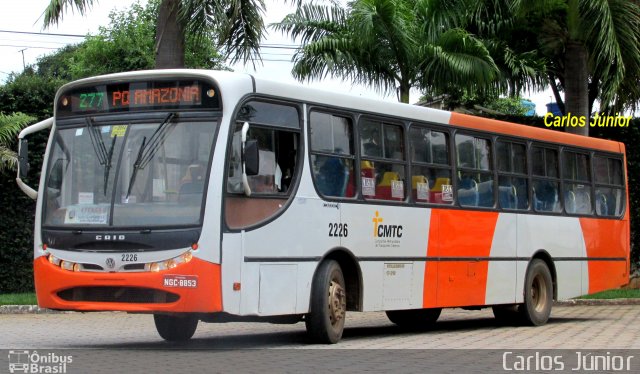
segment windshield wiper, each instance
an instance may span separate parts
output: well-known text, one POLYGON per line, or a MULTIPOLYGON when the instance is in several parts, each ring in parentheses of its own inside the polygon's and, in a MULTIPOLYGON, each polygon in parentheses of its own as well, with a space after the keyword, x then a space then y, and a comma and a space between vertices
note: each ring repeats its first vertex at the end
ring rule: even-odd
POLYGON ((94 124, 93 120, 89 116, 85 118, 87 126, 87 128, 94 151, 101 166, 106 164, 107 152, 106 147, 99 132, 94 124))
POLYGON ((106 195, 108 183, 109 174, 112 164, 111 164, 115 143, 116 143, 117 135, 115 135, 112 140, 110 148, 107 157, 104 173, 104 193, 106 197, 106 195))
POLYGON ((147 142, 147 138, 144 136, 136 158, 133 165, 133 171, 129 181, 128 191, 125 200, 129 197, 137 175, 138 170, 145 168, 155 155, 155 154, 166 138, 169 133, 169 129, 173 128, 172 126, 167 124, 177 115, 173 112, 168 114, 161 124, 158 126, 147 142))
POLYGON ((87 127, 93 148, 100 164, 104 166, 104 195, 106 196, 109 174, 112 164, 111 164, 113 152, 117 137, 117 134, 113 137, 109 151, 107 150, 101 135, 90 116, 86 118, 87 127))

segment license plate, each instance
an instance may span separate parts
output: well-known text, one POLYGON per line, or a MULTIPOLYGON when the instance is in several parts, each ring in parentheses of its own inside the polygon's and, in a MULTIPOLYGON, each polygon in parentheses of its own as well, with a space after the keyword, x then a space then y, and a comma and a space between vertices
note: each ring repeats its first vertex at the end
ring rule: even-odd
POLYGON ((164 275, 163 285, 164 287, 175 288, 197 288, 198 284, 198 276, 174 275, 164 275))

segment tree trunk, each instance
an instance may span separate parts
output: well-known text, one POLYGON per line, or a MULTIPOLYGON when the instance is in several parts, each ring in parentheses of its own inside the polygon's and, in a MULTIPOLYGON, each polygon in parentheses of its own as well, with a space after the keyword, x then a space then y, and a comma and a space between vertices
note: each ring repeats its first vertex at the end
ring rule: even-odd
POLYGON ((411 86, 409 84, 405 83, 401 83, 399 89, 398 87, 399 93, 399 102, 408 104, 410 99, 410 90, 411 86))
POLYGON ((156 34, 155 47, 155 69, 176 68, 184 68, 184 27, 179 21, 178 13, 180 4, 180 0, 162 0, 159 9, 156 34))
POLYGON ((565 128, 567 132, 588 136, 589 126, 589 107, 588 86, 587 51, 585 45, 579 42, 570 40, 566 44, 565 59, 565 87, 565 104, 566 114, 580 118, 581 116, 585 117, 585 127, 573 127, 569 126, 565 128))

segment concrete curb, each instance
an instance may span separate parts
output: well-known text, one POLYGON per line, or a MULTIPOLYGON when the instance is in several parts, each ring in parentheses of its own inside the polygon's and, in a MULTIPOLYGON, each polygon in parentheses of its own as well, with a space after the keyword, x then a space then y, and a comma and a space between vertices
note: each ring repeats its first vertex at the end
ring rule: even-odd
MULTIPOLYGON (((640 298, 629 298, 627 299, 575 299, 559 301, 554 302, 554 306, 562 307, 581 306, 599 306, 622 305, 640 305, 640 298)), ((5 314, 49 314, 76 313, 72 311, 58 311, 39 307, 36 305, 0 305, 0 315, 5 314)))
POLYGON ((574 299, 559 301, 557 301, 553 304, 556 306, 597 306, 620 305, 640 305, 640 298, 624 298, 620 299, 574 299))
POLYGON ((50 314, 69 313, 71 312, 57 311, 39 307, 36 305, 0 305, 0 314, 50 314))

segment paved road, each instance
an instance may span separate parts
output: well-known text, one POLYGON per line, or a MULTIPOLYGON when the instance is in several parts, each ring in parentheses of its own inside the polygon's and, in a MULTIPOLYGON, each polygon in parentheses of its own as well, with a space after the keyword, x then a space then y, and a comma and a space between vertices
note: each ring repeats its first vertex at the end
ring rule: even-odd
MULTIPOLYGON (((171 344, 163 341, 156 333, 152 318, 147 315, 130 315, 122 313, 91 313, 0 315, 0 350, 37 350, 41 352, 72 352, 76 358, 75 365, 97 365, 106 372, 113 372, 126 367, 126 372, 145 371, 150 366, 167 370, 172 367, 184 369, 182 365, 192 365, 191 370, 272 372, 299 372, 299 365, 307 365, 308 369, 327 371, 344 367, 344 362, 355 361, 353 368, 376 371, 398 370, 383 364, 403 362, 407 373, 420 366, 420 358, 426 357, 424 350, 438 349, 442 371, 455 371, 455 361, 446 355, 461 355, 448 349, 472 349, 495 350, 493 356, 485 356, 485 366, 475 364, 474 370, 499 369, 503 350, 531 349, 538 351, 550 349, 593 350, 640 349, 640 306, 628 305, 588 306, 555 307, 548 325, 540 327, 499 326, 493 318, 490 310, 474 311, 444 310, 435 328, 425 332, 404 331, 391 324, 383 313, 351 313, 347 315, 346 329, 342 341, 336 345, 311 345, 307 343, 304 324, 280 325, 253 323, 200 324, 193 340, 184 344, 171 344), (195 352, 202 352, 209 359, 216 358, 216 364, 202 359, 202 355, 191 357, 195 352), (291 353, 293 349, 296 353, 294 359, 291 353)), ((637 360, 632 370, 640 370, 640 351, 636 351, 637 360)), ((6 372, 6 365, 0 361, 0 373, 6 372)), ((460 363, 463 369, 469 369, 468 363, 460 363)), ((429 351, 428 357, 433 357, 435 351, 429 351)), ((97 372, 96 367, 91 366, 91 371, 97 372)))

